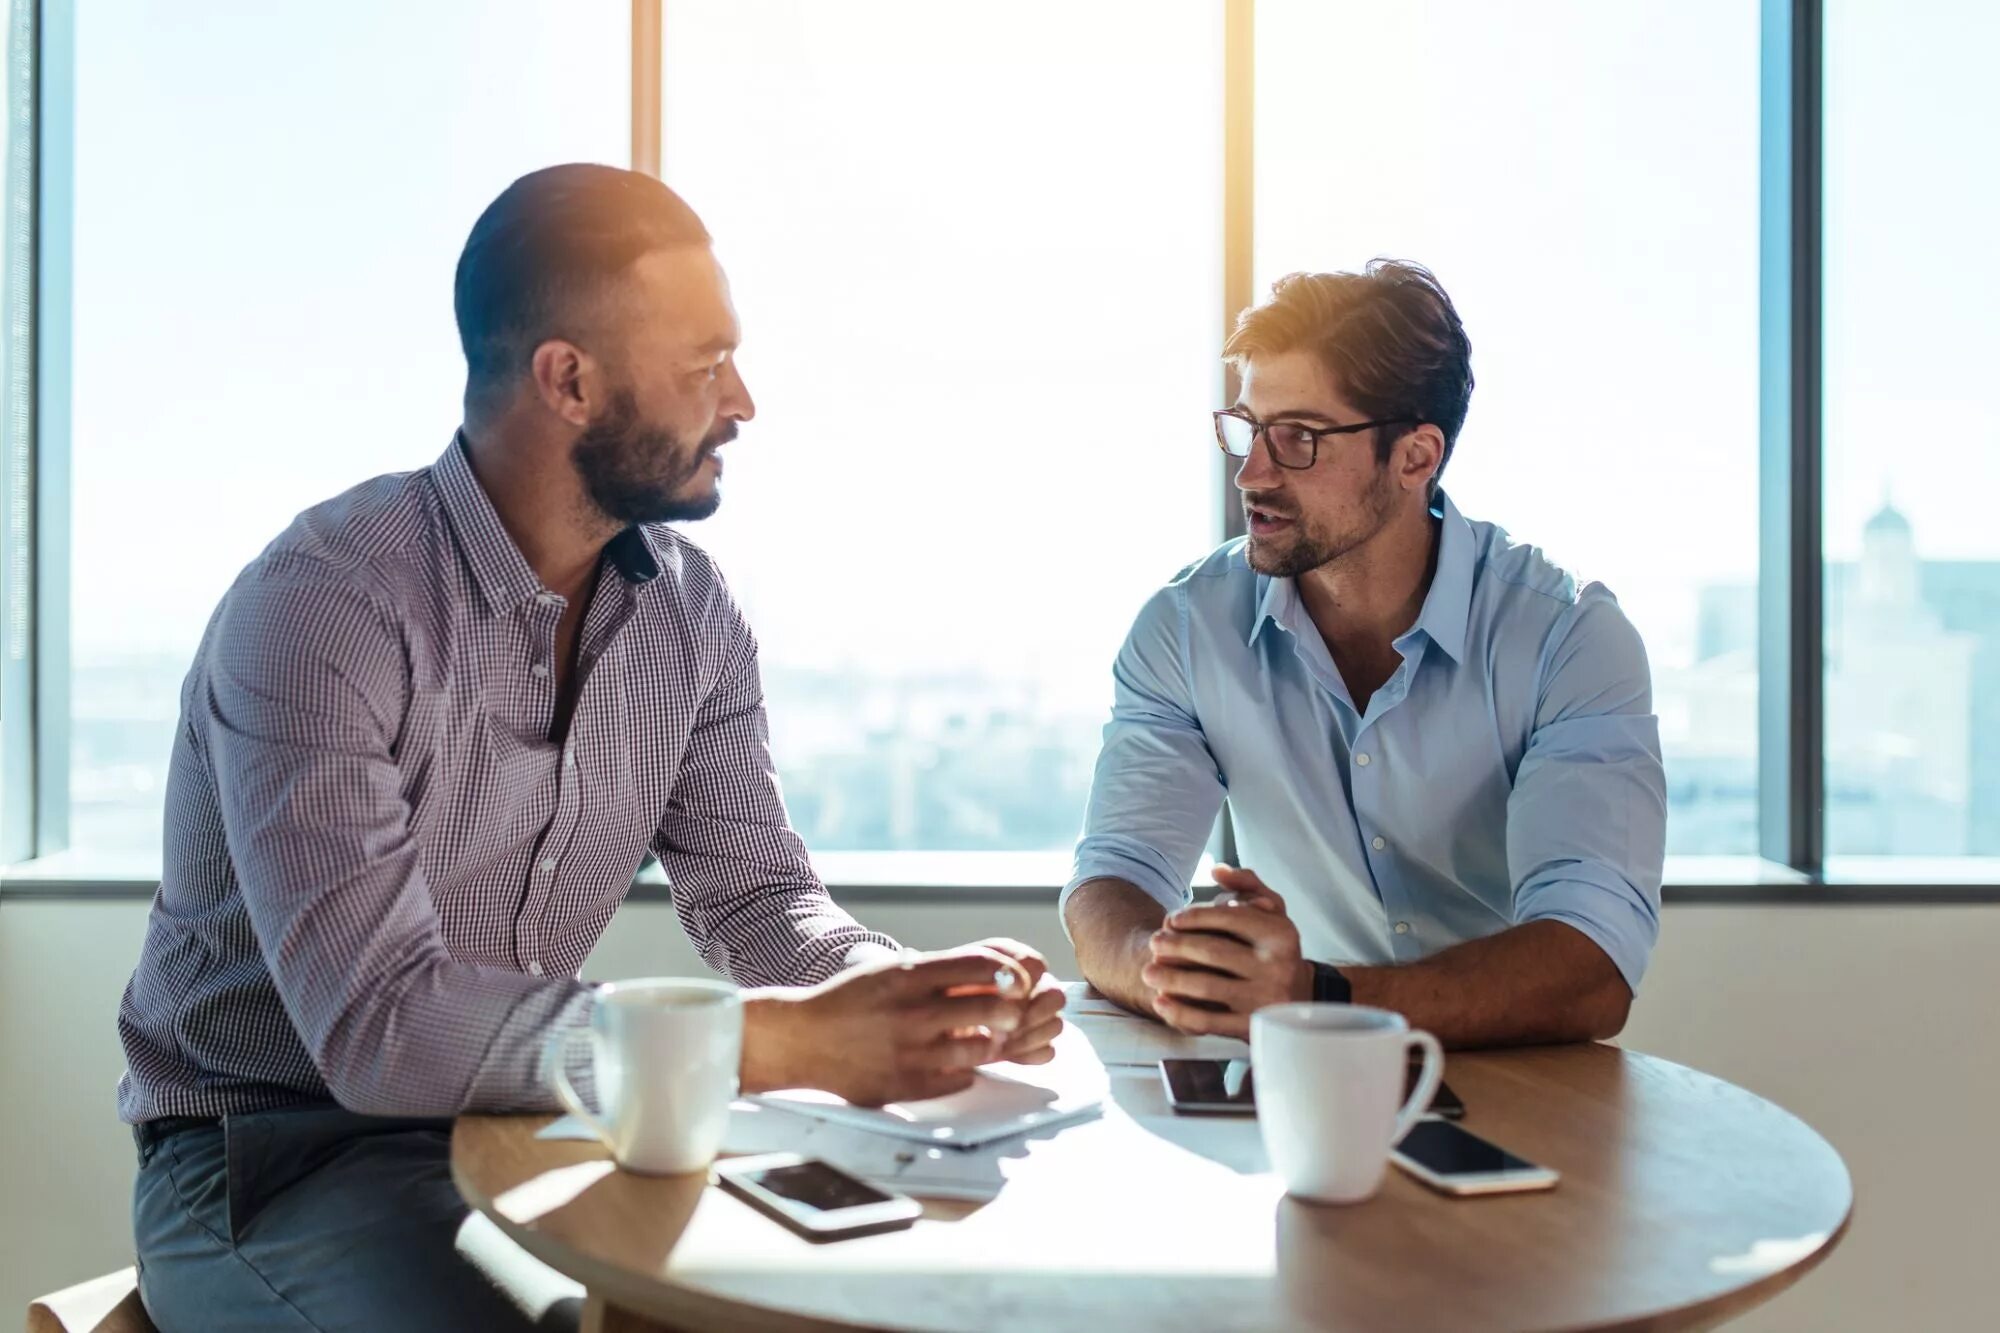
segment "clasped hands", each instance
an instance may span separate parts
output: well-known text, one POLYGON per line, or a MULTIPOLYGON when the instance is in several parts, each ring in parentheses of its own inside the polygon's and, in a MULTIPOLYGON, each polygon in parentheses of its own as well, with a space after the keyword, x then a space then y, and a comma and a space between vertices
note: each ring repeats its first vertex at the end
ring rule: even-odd
POLYGON ((1248 1040, 1250 1014, 1268 1005, 1312 998, 1312 965, 1302 957, 1298 929, 1286 913, 1284 900, 1251 871, 1218 864, 1213 879, 1224 891, 1214 903, 1184 908, 1169 915, 1146 942, 1150 955, 1139 973, 1156 1014, 1170 1026, 1190 1034, 1214 1034, 1248 1040))

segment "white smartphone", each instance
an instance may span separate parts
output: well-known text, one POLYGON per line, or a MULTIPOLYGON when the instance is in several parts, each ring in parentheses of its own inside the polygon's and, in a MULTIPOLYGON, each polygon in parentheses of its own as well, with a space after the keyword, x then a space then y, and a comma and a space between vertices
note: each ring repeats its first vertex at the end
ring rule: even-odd
POLYGON ((922 1206, 913 1198, 878 1188, 822 1160, 788 1152, 732 1158, 717 1162, 713 1169, 719 1185, 810 1240, 825 1241, 909 1227, 922 1213, 922 1206))
POLYGON ((1542 1190, 1556 1186, 1559 1174, 1515 1155, 1444 1119, 1426 1118, 1419 1121, 1396 1147, 1391 1157, 1403 1170, 1434 1189, 1454 1195, 1477 1195, 1542 1190))

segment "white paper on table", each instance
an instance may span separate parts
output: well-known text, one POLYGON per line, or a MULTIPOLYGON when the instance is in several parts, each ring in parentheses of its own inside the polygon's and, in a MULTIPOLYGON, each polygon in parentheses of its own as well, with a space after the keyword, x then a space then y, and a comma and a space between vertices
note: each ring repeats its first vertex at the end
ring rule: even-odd
MULTIPOLYGON (((1070 1123, 1098 1115, 1108 1094, 1108 1076, 1085 1042, 1067 1034, 1058 1038, 1056 1059, 1039 1066, 999 1065, 983 1069, 974 1088, 951 1097, 869 1110, 817 1093, 813 1102, 774 1102, 761 1097, 739 1099, 733 1106, 722 1150, 731 1154, 788 1151, 818 1157, 871 1183, 920 1197, 985 1201, 997 1196, 1006 1181, 1005 1160, 1027 1155, 1033 1142, 1070 1123), (948 1138, 935 1137, 939 1128, 951 1130, 948 1138)), ((541 1130, 536 1138, 595 1141, 595 1132, 574 1116, 563 1116, 541 1130)))
POLYGON ((1086 1037, 1102 1065, 1154 1065, 1162 1059, 1249 1059, 1249 1043, 1228 1037, 1183 1034, 1156 1020, 1147 1018, 1120 1007, 1083 982, 1065 983, 1065 1019, 1086 1037))
MULTIPOLYGON (((729 1155, 789 1151, 823 1160, 872 1184, 918 1197, 984 1202, 998 1196, 1007 1179, 1000 1162, 1023 1152, 1007 1142, 972 1151, 931 1147, 807 1117, 773 1111, 748 1101, 735 1102, 722 1150, 729 1155)), ((565 1114, 538 1132, 536 1139, 596 1141, 597 1135, 578 1118, 565 1114)))
POLYGON ((775 1112, 836 1124, 886 1137, 940 1148, 964 1150, 1036 1130, 1051 1129, 1098 1114, 1108 1089, 1101 1068, 1077 1058, 1083 1053, 1073 1050, 1066 1059, 1059 1049, 1058 1058, 1045 1066, 995 1065, 981 1069, 970 1087, 944 1097, 888 1104, 879 1108, 857 1107, 832 1094, 808 1089, 782 1091, 745 1099, 775 1112))

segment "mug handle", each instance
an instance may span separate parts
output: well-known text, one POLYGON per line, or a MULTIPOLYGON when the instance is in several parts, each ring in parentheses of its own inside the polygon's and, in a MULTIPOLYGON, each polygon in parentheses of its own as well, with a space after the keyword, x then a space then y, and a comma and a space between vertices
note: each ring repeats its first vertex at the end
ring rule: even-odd
POLYGON ((544 1049, 544 1065, 548 1073, 548 1081, 566 1111, 586 1125, 602 1141, 608 1145, 612 1138, 609 1126, 586 1106, 567 1075, 566 1066, 570 1044, 577 1037, 590 1035, 587 1028, 569 1027, 552 1031, 544 1049))
POLYGON ((1424 1065, 1416 1086, 1398 1115, 1391 1144, 1400 1142, 1413 1126, 1425 1113, 1441 1081, 1444 1061, 1441 1044, 1431 1033, 1414 1030, 1406 1035, 1405 1049, 1416 1045, 1424 1050, 1424 1065))

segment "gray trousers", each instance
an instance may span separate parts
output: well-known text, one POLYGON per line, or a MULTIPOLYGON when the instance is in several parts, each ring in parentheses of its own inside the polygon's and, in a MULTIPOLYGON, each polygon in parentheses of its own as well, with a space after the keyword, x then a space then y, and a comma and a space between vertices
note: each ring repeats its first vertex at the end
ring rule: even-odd
POLYGON ((330 1106, 228 1116, 220 1126, 199 1126, 164 1135, 142 1132, 133 1213, 142 1300, 161 1333, 226 1333, 230 1330, 515 1331, 574 1329, 582 1306, 575 1289, 535 1262, 482 1217, 472 1217, 449 1177, 449 1121, 364 1117, 330 1106))

